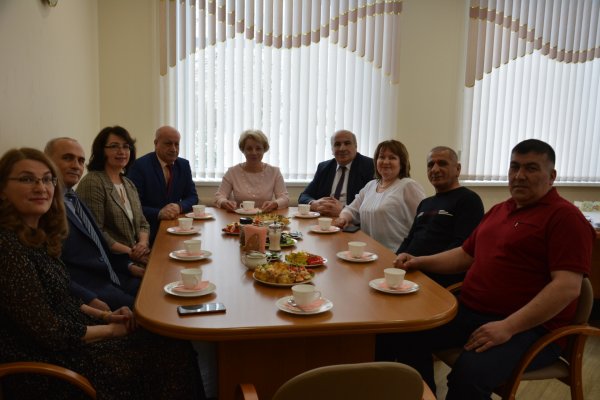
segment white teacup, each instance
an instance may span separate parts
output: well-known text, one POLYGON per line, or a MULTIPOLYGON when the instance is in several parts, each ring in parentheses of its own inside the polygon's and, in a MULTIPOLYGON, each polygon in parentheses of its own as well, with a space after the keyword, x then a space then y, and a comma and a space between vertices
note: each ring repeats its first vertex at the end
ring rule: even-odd
POLYGON ((201 242, 203 242, 199 239, 189 239, 191 240, 186 240, 184 241, 184 245, 185 249, 189 256, 190 255, 200 255, 201 253, 201 242))
POLYGON ((349 252, 351 257, 356 258, 360 258, 363 256, 365 247, 366 247, 366 242, 353 241, 352 242, 348 242, 348 246, 349 252))
POLYGON ((253 201, 243 201, 242 204, 242 208, 247 211, 254 210, 255 206, 255 202, 253 201))
POLYGON ((267 259, 266 254, 256 251, 252 251, 248 253, 242 254, 242 262, 248 269, 253 270, 260 265, 267 264, 267 259))
POLYGON ((396 268, 385 268, 384 271, 385 281, 388 287, 395 289, 399 288, 402 286, 406 271, 402 269, 396 268))
POLYGON ((183 269, 180 271, 182 283, 186 289, 194 289, 199 285, 202 280, 202 269, 198 268, 191 268, 187 269, 183 269))
POLYGON ((331 218, 322 217, 318 219, 318 223, 321 230, 323 231, 327 231, 330 229, 332 221, 332 218, 331 218))
POLYGON ((299 285, 294 285, 292 288, 293 298, 295 303, 299 306, 306 306, 312 303, 317 300, 321 297, 321 292, 316 290, 314 286, 306 284, 299 285))
POLYGON ((310 205, 308 204, 299 204, 298 206, 298 210, 300 215, 308 215, 310 212, 310 205))
POLYGON ((191 218, 184 217, 182 218, 178 218, 179 225, 179 229, 183 231, 188 231, 192 229, 193 219, 191 218))
POLYGON ((205 205, 193 205, 193 212, 195 217, 202 217, 205 215, 206 207, 205 205))

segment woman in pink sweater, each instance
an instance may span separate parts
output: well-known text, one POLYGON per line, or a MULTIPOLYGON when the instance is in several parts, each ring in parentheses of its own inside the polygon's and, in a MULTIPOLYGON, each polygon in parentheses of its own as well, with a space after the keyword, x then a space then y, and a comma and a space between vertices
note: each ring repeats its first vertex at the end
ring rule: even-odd
POLYGON ((264 133, 259 130, 247 130, 242 133, 239 140, 239 147, 247 160, 228 169, 216 194, 214 204, 218 207, 232 211, 236 210, 242 201, 254 201, 256 206, 265 212, 288 207, 289 201, 288 193, 281 173, 279 168, 262 162, 263 154, 269 150, 268 140, 264 133))

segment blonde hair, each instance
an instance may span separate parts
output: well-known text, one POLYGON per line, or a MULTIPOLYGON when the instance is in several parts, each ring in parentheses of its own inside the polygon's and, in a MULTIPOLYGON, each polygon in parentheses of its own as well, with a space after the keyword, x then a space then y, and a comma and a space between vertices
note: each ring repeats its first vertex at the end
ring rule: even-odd
POLYGON ((240 151, 244 152, 245 143, 249 138, 259 142, 263 147, 265 153, 269 150, 269 144, 268 139, 262 131, 258 130, 245 130, 240 136, 238 144, 240 151))
MULTIPOLYGON (((68 228, 63 200, 63 186, 60 178, 55 189, 50 209, 39 219, 38 229, 34 229, 23 223, 21 216, 9 201, 3 200, 0 205, 0 227, 14 231, 22 244, 29 247, 40 247, 46 244, 49 255, 58 258, 62 250, 62 243, 68 233, 68 228)), ((57 177, 57 169, 49 158, 41 151, 30 148, 21 148, 7 151, 0 160, 0 192, 6 188, 8 178, 16 163, 23 160, 32 160, 40 162, 49 168, 53 177, 57 177)))

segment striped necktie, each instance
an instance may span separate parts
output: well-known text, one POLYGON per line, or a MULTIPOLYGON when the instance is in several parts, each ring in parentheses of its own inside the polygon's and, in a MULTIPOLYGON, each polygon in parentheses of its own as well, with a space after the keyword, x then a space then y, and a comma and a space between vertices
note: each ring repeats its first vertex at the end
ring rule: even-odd
POLYGON ((72 206, 73 211, 85 228, 88 234, 95 244, 100 252, 101 255, 107 266, 111 281, 118 286, 120 286, 120 281, 117 275, 111 265, 109 259, 92 223, 84 211, 80 202, 80 201, 72 189, 65 193, 66 198, 72 206))

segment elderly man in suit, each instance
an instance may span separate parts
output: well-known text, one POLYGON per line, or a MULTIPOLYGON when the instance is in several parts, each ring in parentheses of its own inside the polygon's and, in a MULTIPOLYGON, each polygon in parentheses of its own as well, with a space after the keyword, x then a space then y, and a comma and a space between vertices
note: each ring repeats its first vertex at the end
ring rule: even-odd
POLYGON ((107 311, 113 310, 123 306, 133 307, 135 296, 139 287, 141 280, 132 274, 130 260, 126 254, 112 254, 107 244, 91 213, 74 192, 73 187, 79 182, 84 170, 85 155, 82 147, 75 139, 67 138, 56 138, 47 143, 45 152, 57 166, 65 186, 65 206, 69 227, 69 234, 63 245, 61 257, 71 276, 71 292, 92 307, 107 311))
POLYGON ((155 151, 138 158, 129 169, 127 175, 136 185, 142 205, 144 214, 150 224, 151 232, 151 244, 156 236, 160 220, 173 220, 181 213, 192 211, 192 206, 198 203, 198 197, 192 177, 191 169, 188 161, 178 156, 181 135, 175 128, 168 126, 163 126, 156 131, 154 143, 155 151))
POLYGON ((370 180, 374 179, 374 163, 372 159, 357 152, 357 142, 356 137, 351 131, 341 130, 335 133, 331 140, 332 151, 334 159, 322 162, 318 166, 314 178, 299 197, 298 204, 311 204, 311 211, 316 211, 324 215, 337 217, 344 206, 351 203, 356 195, 370 180))

